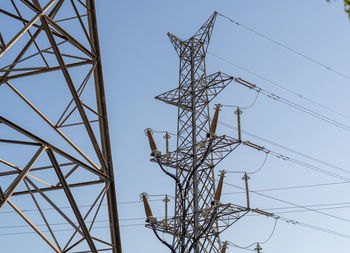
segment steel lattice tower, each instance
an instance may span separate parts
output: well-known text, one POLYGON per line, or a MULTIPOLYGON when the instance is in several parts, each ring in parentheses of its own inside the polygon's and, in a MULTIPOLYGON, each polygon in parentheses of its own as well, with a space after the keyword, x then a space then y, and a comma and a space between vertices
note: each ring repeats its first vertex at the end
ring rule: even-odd
MULTIPOLYGON (((2 111, 0 117, 0 218, 3 225, 6 221, 4 208, 11 209, 18 217, 17 221, 27 225, 35 235, 30 246, 31 253, 47 247, 47 252, 106 252, 121 253, 121 246, 113 166, 102 68, 94 0, 7 0, 0 3, 0 19, 2 26, 0 33, 0 82, 2 111), (107 220, 107 225, 102 227, 95 226, 100 217, 107 220), (57 224, 64 225, 64 232, 56 228, 57 224), (34 212, 26 213, 22 209, 34 209, 34 212), (23 106, 21 110, 16 109, 19 105, 23 106)), ((13 248, 1 239, 1 248, 13 248)))
POLYGON ((249 208, 219 203, 222 186, 223 174, 222 172, 217 188, 215 183, 214 168, 221 161, 240 144, 240 140, 226 136, 216 136, 215 132, 219 110, 218 105, 211 124, 210 119, 210 103, 234 78, 219 72, 207 76, 205 59, 217 14, 216 11, 192 37, 186 40, 182 40, 169 33, 167 33, 180 59, 179 84, 177 88, 159 95, 156 99, 178 107, 177 146, 176 150, 163 155, 158 151, 152 136, 152 130, 147 128, 146 133, 149 138, 153 156, 151 160, 158 163, 162 170, 176 181, 176 193, 175 216, 167 221, 158 221, 154 218, 148 203, 146 194, 142 195, 145 204, 148 226, 153 229, 159 239, 174 252, 224 252, 226 245, 220 241, 220 233, 242 217, 242 213, 246 213, 249 208), (165 232, 174 236, 172 244, 166 242, 158 236, 156 232, 165 232), (171 168, 175 169, 175 173, 170 172, 171 168), (164 168, 168 166, 169 172, 164 168))

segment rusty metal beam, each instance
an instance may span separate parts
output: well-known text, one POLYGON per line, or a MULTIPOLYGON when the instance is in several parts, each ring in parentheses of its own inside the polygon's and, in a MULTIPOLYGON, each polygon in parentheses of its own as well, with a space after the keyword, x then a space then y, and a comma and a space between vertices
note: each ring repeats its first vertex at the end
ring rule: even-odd
POLYGON ((92 49, 96 57, 95 60, 96 68, 94 69, 95 89, 98 112, 101 117, 99 117, 99 122, 102 151, 107 162, 106 172, 110 179, 107 194, 108 210, 111 227, 111 238, 113 246, 113 253, 122 253, 122 248, 120 231, 118 214, 116 190, 112 155, 109 131, 106 97, 104 87, 104 83, 99 40, 97 21, 95 4, 95 0, 87 0, 88 19, 90 38, 92 42, 92 49))
POLYGON ((81 228, 85 238, 90 248, 93 253, 97 253, 97 250, 89 231, 81 214, 77 204, 69 187, 56 159, 54 154, 51 149, 47 149, 47 153, 51 162, 60 181, 64 191, 70 204, 78 222, 81 228))
POLYGON ((41 146, 29 162, 25 167, 17 176, 15 179, 9 186, 4 193, 4 199, 1 200, 0 205, 0 211, 4 205, 9 199, 12 195, 15 190, 25 177, 28 173, 36 161, 45 149, 46 148, 45 146, 41 146))

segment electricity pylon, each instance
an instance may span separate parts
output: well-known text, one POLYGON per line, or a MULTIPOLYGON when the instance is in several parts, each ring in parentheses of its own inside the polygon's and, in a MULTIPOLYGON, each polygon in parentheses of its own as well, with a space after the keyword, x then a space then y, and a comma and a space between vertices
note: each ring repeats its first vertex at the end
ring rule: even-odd
MULTIPOLYGON (((13 218, 17 225, 22 222, 32 229, 31 245, 27 248, 32 252, 44 251, 49 252, 105 252, 122 253, 121 246, 113 166, 107 114, 106 97, 103 78, 95 4, 94 0, 9 0, 0 2, 0 21, 2 25, 0 33, 0 86, 1 90, 0 141, 0 218, 3 225, 8 220, 3 208, 11 209, 18 214, 18 219, 13 218), (102 218, 108 222, 106 226, 96 226, 96 222, 100 222, 102 218), (36 212, 25 213, 22 208, 36 212), (61 226, 58 230, 57 223, 61 226)), ((13 253, 13 241, 1 240, 1 251, 13 253)))
POLYGON ((240 144, 241 140, 224 135, 217 136, 216 131, 220 108, 220 104, 216 106, 212 121, 210 121, 210 103, 234 78, 219 72, 207 76, 205 59, 217 14, 216 11, 192 37, 186 40, 182 40, 169 33, 167 33, 180 59, 179 82, 178 88, 164 93, 155 98, 178 108, 177 145, 176 150, 162 155, 158 150, 150 129, 146 129, 152 152, 152 161, 157 163, 165 173, 174 179, 176 184, 175 207, 175 215, 166 222, 156 220, 153 215, 145 193, 141 195, 144 202, 147 219, 147 227, 152 229, 160 241, 174 252, 192 252, 197 253, 224 252, 227 245, 220 240, 220 233, 229 227, 248 212, 250 208, 229 204, 221 204, 220 199, 224 177, 224 172, 221 173, 218 185, 215 184, 214 167, 240 144), (169 243, 159 237, 158 232, 163 232, 173 235, 173 242, 169 243), (176 172, 170 172, 172 168, 176 172))

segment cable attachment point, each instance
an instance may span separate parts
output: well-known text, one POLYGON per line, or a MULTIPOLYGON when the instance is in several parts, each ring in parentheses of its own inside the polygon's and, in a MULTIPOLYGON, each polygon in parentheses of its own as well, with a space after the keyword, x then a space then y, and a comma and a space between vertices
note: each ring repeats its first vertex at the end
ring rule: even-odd
POLYGON ((170 202, 170 199, 169 199, 167 194, 166 194, 164 199, 161 201, 165 202, 165 215, 164 222, 163 222, 166 229, 168 228, 168 202, 170 202))
POLYGON ((228 241, 225 241, 222 247, 221 252, 222 253, 226 253, 226 249, 228 248, 228 241))
POLYGON ((170 134, 166 131, 165 135, 163 137, 166 141, 166 159, 168 163, 170 158, 169 147, 169 139, 171 138, 170 134))
POLYGON ((238 135, 238 139, 241 143, 241 125, 240 116, 243 112, 241 111, 239 107, 238 106, 235 112, 234 112, 237 116, 237 121, 238 135))
POLYGON ((265 149, 265 147, 261 146, 260 146, 249 141, 245 141, 244 143, 243 141, 243 144, 250 147, 255 149, 259 151, 264 151, 265 149))
POLYGON ((153 132, 151 128, 147 128, 146 130, 145 128, 145 133, 148 138, 150 147, 151 149, 151 153, 150 155, 155 157, 159 157, 161 154, 161 153, 157 148, 156 144, 153 138, 153 132))
POLYGON ((274 217, 274 214, 272 213, 267 212, 259 209, 257 208, 255 209, 251 209, 251 211, 252 211, 259 214, 269 217, 274 217))
POLYGON ((223 106, 220 104, 216 104, 215 111, 210 128, 210 132, 208 134, 207 132, 207 137, 211 139, 213 139, 216 137, 215 133, 216 135, 217 123, 218 123, 219 111, 222 109, 219 109, 223 106))
POLYGON ((153 215, 152 211, 148 202, 148 194, 144 192, 140 194, 140 197, 143 202, 146 216, 146 222, 153 224, 157 222, 157 220, 153 215))
POLYGON ((245 80, 240 77, 236 78, 234 80, 239 83, 251 89, 256 89, 256 85, 249 82, 245 80))
POLYGON ((215 193, 214 196, 214 202, 213 200, 212 205, 217 208, 220 203, 221 194, 222 194, 223 183, 226 171, 224 170, 222 171, 221 172, 219 182, 215 193))
POLYGON ((248 181, 250 178, 245 171, 243 178, 242 176, 242 180, 246 181, 245 182, 246 194, 247 204, 247 208, 250 209, 250 203, 249 192, 248 181))

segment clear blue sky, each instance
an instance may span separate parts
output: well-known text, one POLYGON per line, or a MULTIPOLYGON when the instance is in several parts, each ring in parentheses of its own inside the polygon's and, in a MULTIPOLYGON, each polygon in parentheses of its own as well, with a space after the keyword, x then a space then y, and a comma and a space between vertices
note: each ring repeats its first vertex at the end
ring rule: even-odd
MULTIPOLYGON (((177 112, 175 108, 155 100, 155 96, 178 86, 178 58, 165 33, 170 32, 183 38, 190 37, 215 10, 349 76, 348 61, 350 57, 350 22, 343 11, 342 0, 332 3, 316 0, 277 1, 244 0, 200 1, 119 1, 106 0, 97 2, 98 20, 116 178, 123 248, 125 253, 146 252, 158 253, 166 252, 166 248, 156 239, 151 231, 143 227, 144 219, 143 207, 141 203, 128 204, 124 202, 138 201, 140 192, 175 195, 173 182, 161 172, 157 166, 149 162, 149 147, 143 131, 148 127, 158 130, 176 131, 177 112)), ((218 16, 209 51, 280 85, 350 117, 348 95, 350 91, 349 80, 272 43, 241 27, 233 24, 218 16)), ((242 129, 249 132, 350 171, 348 151, 350 147, 350 132, 339 128, 263 96, 259 96, 255 105, 242 114, 242 129)), ((273 237, 263 247, 265 253, 285 252, 342 252, 348 249, 350 240, 285 222, 279 220, 273 237)), ((339 180, 274 157, 270 155, 264 167, 259 173, 251 176, 250 189, 255 190, 314 184, 340 182, 339 180)), ((273 85, 265 80, 216 58, 208 54, 207 59, 208 74, 219 71, 245 79, 275 94, 307 107, 349 126, 350 120, 322 108, 273 85)), ((347 192, 350 188, 348 184, 332 186, 265 192, 267 195, 300 205, 311 205, 350 202, 347 192)), ((222 239, 244 246, 259 241, 264 241, 270 234, 274 224, 274 219, 254 216, 244 218, 222 235, 222 239)), ((349 220, 345 221, 314 212, 304 212, 286 213, 281 216, 350 235, 350 217, 348 209, 323 210, 323 212, 349 220)), ((255 171, 265 158, 263 153, 240 147, 216 168, 216 176, 221 169, 255 171)), ((254 100, 255 93, 232 83, 213 103, 246 106, 254 100)), ((335 169, 297 155, 259 139, 243 134, 243 138, 290 157, 296 158, 337 174, 348 176, 335 169)), ((261 209, 285 207, 290 205, 252 194, 251 205, 261 209)), ((21 104, 12 104, 10 110, 1 103, 1 115, 11 115, 12 119, 20 122, 21 104)), ((9 236, 0 236, 0 243, 14 244, 19 240, 32 241, 35 235, 9 236)), ((164 216, 164 207, 160 197, 152 197, 151 205, 155 216, 164 216)), ((222 201, 245 205, 244 194, 227 194, 222 201)), ((231 125, 236 125, 232 109, 224 108, 220 120, 231 125)), ((227 174, 226 182, 243 187, 240 174, 227 174)), ((235 137, 237 132, 220 124, 217 132, 235 137)), ((224 193, 241 191, 225 184, 224 193)), ((156 134, 155 139, 164 150, 162 135, 156 134)), ((0 212, 0 220, 11 224, 8 217, 0 212)), ((230 247, 228 251, 240 253, 246 250, 230 247)), ((176 138, 172 138, 171 143, 174 148, 176 138)), ((0 234, 6 232, 0 226, 0 234)), ((8 247, 5 253, 13 252, 8 247)), ((30 127, 28 122, 22 124, 30 127)))

